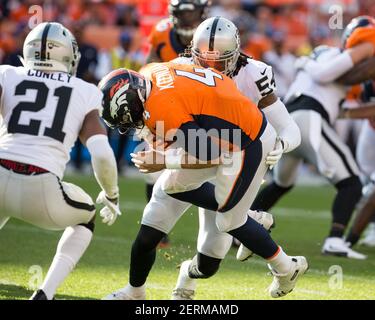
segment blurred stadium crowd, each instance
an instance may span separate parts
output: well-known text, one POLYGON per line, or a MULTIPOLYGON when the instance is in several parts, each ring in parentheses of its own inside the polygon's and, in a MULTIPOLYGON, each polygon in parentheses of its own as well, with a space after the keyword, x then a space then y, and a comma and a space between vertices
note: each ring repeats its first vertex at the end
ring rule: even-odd
MULTIPOLYGON (((77 76, 96 84, 103 76, 113 69, 123 67, 136 70, 146 63, 149 47, 147 36, 158 21, 168 16, 168 0, 48 0, 44 1, 34 0, 0 0, 0 64, 21 65, 18 57, 22 52, 22 47, 26 34, 30 31, 29 22, 38 8, 42 8, 42 20, 61 22, 73 32, 77 38, 82 56, 78 69, 77 76)), ((279 97, 283 96, 295 75, 293 65, 297 56, 309 54, 312 48, 320 44, 339 44, 342 29, 329 29, 329 22, 339 5, 343 12, 343 27, 355 16, 365 14, 375 16, 375 1, 371 0, 212 0, 209 16, 220 15, 233 21, 240 30, 242 51, 255 58, 264 61, 273 67, 277 83, 279 97)), ((124 169, 130 165, 129 154, 138 143, 113 131, 110 135, 112 145, 115 150, 119 168, 124 169)), ((72 157, 75 169, 82 170, 88 162, 88 153, 78 142, 72 153, 72 157)), ((346 125, 341 134, 347 134, 348 130, 346 125)))

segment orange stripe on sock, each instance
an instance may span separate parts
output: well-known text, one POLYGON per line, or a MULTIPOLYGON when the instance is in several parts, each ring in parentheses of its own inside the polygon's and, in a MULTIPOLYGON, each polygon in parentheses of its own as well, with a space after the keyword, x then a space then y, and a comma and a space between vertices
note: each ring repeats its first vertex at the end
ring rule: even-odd
POLYGON ((273 259, 280 253, 281 249, 279 246, 275 254, 265 260, 269 260, 268 261, 273 259))

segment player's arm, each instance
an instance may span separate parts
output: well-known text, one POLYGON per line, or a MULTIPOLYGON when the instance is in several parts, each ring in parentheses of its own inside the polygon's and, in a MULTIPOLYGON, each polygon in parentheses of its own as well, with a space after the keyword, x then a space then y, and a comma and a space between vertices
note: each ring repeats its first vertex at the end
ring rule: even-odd
MULTIPOLYGON (((300 145, 301 139, 300 131, 297 125, 287 110, 283 102, 275 95, 276 88, 276 84, 272 67, 265 64, 259 64, 260 71, 259 80, 255 81, 258 93, 258 108, 262 110, 266 118, 276 131, 278 136, 277 142, 274 149, 267 155, 266 162, 271 168, 279 161, 283 153, 291 151, 300 145)), ((250 74, 248 78, 249 83, 248 84, 250 89, 253 85, 254 81, 250 74)))
POLYGON ((283 102, 273 93, 259 101, 258 106, 265 114, 266 118, 275 129, 279 138, 281 139, 283 146, 283 152, 289 152, 299 146, 301 142, 301 136, 299 128, 287 110, 283 102))
POLYGON ((258 106, 263 111, 266 118, 276 131, 277 135, 276 145, 272 151, 266 156, 266 164, 272 169, 281 158, 283 153, 290 152, 301 144, 301 136, 299 128, 287 110, 283 102, 273 93, 259 101, 258 106))
POLYGON ((375 57, 371 57, 371 58, 365 60, 356 65, 351 69, 339 78, 338 77, 337 82, 346 85, 350 85, 350 86, 362 83, 370 79, 375 79, 375 57))
POLYGON ((156 149, 151 149, 146 151, 138 152, 137 154, 131 153, 132 161, 139 170, 143 173, 148 173, 157 172, 166 169, 202 169, 217 166, 221 163, 220 159, 204 161, 200 160, 184 151, 183 149, 179 148, 170 148, 165 151, 156 149))
POLYGON ((341 109, 340 111, 339 118, 352 119, 367 119, 374 118, 375 116, 375 102, 372 102, 368 103, 362 104, 355 108, 347 109, 341 109))
POLYGON ((153 149, 135 154, 131 154, 133 163, 144 173, 156 172, 165 169, 200 169, 212 167, 221 164, 220 158, 221 154, 220 146, 212 140, 212 138, 194 121, 190 121, 182 124, 178 131, 177 140, 172 147, 165 151, 160 148, 153 149))
POLYGON ((108 197, 112 199, 118 197, 118 186, 117 167, 113 151, 109 144, 106 131, 100 120, 98 110, 93 110, 86 115, 80 134, 80 139, 83 144, 86 145, 92 158, 92 164, 97 181, 108 197))
POLYGON ((329 83, 334 81, 347 72, 355 65, 364 60, 374 56, 375 49, 373 44, 366 42, 349 49, 347 49, 340 54, 334 57, 328 61, 324 60, 322 61, 310 59, 307 59, 303 69, 310 74, 314 81, 321 83, 329 83))
POLYGON ((85 118, 83 124, 79 137, 82 143, 87 147, 91 157, 91 161, 95 177, 102 190, 97 199, 97 203, 104 204, 105 207, 101 210, 100 214, 103 218, 103 222, 112 225, 116 219, 121 213, 118 206, 119 198, 119 194, 117 168, 115 157, 112 149, 109 144, 106 131, 100 120, 98 110, 95 109, 88 113, 85 118))

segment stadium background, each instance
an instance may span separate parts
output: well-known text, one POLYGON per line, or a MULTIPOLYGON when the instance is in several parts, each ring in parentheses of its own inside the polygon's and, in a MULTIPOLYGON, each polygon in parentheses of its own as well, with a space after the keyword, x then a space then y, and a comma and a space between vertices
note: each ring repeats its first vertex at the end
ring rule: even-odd
MULTIPOLYGON (((151 27, 161 19, 167 17, 167 0, 86 1, 88 0, 29 1, 1 0, 0 5, 0 64, 20 65, 18 56, 22 51, 23 41, 29 30, 28 22, 32 14, 28 9, 35 4, 43 8, 43 21, 59 21, 71 29, 76 36, 83 54, 77 75, 95 84, 113 68, 120 66, 131 66, 136 69, 145 63, 149 47, 147 37, 151 27), (127 59, 120 61, 115 59, 116 50, 125 50, 127 59)), ((343 8, 343 22, 344 26, 352 17, 362 14, 375 15, 375 2, 371 0, 337 0, 333 1, 315 0, 213 0, 209 15, 221 15, 233 20, 241 30, 242 50, 255 58, 283 68, 279 72, 274 67, 281 96, 294 76, 292 65, 296 57, 309 53, 313 47, 319 44, 339 44, 342 29, 333 30, 328 27, 332 6, 338 4, 343 8)), ((365 261, 350 261, 338 258, 321 256, 320 248, 330 220, 330 203, 335 191, 322 180, 315 177, 313 168, 306 168, 301 174, 300 182, 304 184, 282 200, 275 210, 277 225, 274 236, 291 254, 302 253, 310 259, 311 270, 293 295, 289 295, 286 299, 375 299, 375 253, 370 249, 360 249, 370 257, 365 261)), ((99 298, 126 283, 131 242, 135 238, 145 201, 143 179, 129 163, 129 154, 138 142, 109 131, 111 142, 121 167, 121 203, 124 213, 112 229, 99 224, 93 243, 76 270, 59 290, 58 298, 99 298)), ((47 271, 59 234, 39 230, 20 222, 13 221, 0 232, 0 299, 25 298, 29 296, 37 278, 30 266, 40 266, 47 271)), ((266 276, 265 264, 257 259, 244 263, 235 262, 234 249, 225 261, 219 274, 211 279, 199 282, 197 299, 268 299, 265 289, 272 278, 266 276)), ((151 275, 148 293, 150 299, 168 299, 177 277, 176 265, 195 253, 198 214, 192 208, 178 224, 172 234, 171 248, 160 251, 156 266, 151 275)), ((91 174, 88 152, 78 143, 73 151, 66 179, 84 187, 94 198, 99 190, 91 174)), ((348 139, 354 151, 355 145, 355 130, 345 124, 338 127, 344 139, 348 139)))

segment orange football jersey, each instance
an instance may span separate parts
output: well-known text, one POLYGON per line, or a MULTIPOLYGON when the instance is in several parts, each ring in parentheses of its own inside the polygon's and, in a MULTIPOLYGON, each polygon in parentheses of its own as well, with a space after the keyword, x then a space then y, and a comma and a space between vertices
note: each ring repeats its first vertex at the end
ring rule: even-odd
POLYGON ((184 52, 185 47, 180 44, 177 39, 177 35, 172 27, 172 25, 169 19, 164 19, 157 23, 154 28, 153 28, 149 37, 149 41, 151 45, 151 49, 155 51, 157 55, 163 62, 167 62, 177 58, 180 53, 184 52))
POLYGON ((150 63, 139 72, 152 81, 152 89, 148 98, 145 103, 144 121, 148 128, 159 137, 169 140, 168 136, 174 134, 183 124, 194 121, 201 128, 206 130, 215 129, 219 130, 224 129, 240 129, 241 137, 241 148, 246 147, 249 143, 257 138, 262 126, 265 122, 263 115, 254 103, 240 93, 233 81, 228 77, 212 69, 207 69, 194 65, 182 65, 169 62, 167 63, 150 63), (162 129, 158 126, 163 122, 162 129))

